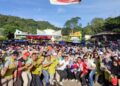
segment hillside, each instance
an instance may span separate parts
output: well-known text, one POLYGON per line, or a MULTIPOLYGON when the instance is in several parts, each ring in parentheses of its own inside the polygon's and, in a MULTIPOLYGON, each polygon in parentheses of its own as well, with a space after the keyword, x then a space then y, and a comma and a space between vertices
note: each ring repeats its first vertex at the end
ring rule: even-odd
POLYGON ((48 28, 55 29, 59 29, 59 28, 53 25, 47 21, 36 21, 32 19, 26 19, 14 16, 9 16, 0 14, 0 35, 3 34, 1 35, 5 35, 9 32, 13 32, 17 29, 27 32, 32 33, 34 33, 32 34, 36 33, 36 29, 44 30, 44 29, 48 28))

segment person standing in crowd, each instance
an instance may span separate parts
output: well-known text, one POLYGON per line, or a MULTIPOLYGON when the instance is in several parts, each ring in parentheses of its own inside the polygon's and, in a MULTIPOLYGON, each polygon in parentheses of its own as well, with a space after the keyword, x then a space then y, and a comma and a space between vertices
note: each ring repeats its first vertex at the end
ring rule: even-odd
MULTIPOLYGON (((89 75, 89 82, 90 86, 93 86, 93 76, 95 75, 96 71, 95 58, 93 58, 93 56, 91 52, 89 53, 87 54, 89 54, 88 57, 89 57, 88 62, 88 68, 90 72, 89 75)), ((98 52, 93 52, 96 53, 97 53, 98 52)), ((98 54, 96 54, 96 55, 97 55, 98 54)))
MULTIPOLYGON (((25 63, 26 62, 30 54, 30 53, 26 51, 26 52, 23 52, 23 55, 21 54, 21 58, 18 59, 18 67, 17 67, 17 70, 15 72, 14 76, 15 76, 15 82, 14 82, 14 86, 23 86, 24 83, 24 80, 22 76, 22 72, 24 72, 26 67, 25 67, 25 63), (22 83, 23 80, 23 83, 22 83)), ((22 52, 21 52, 22 53, 22 52)), ((26 78, 26 77, 25 78, 26 78)))
POLYGON ((116 60, 115 59, 112 63, 112 68, 109 72, 111 76, 110 75, 111 79, 111 83, 113 86, 117 86, 118 82, 119 74, 120 73, 119 70, 118 61, 116 60))
POLYGON ((42 64, 43 66, 42 75, 43 73, 44 78, 43 83, 45 86, 49 86, 50 82, 49 81, 49 74, 48 69, 51 64, 52 64, 51 59, 51 55, 47 55, 47 53, 42 64))
POLYGON ((48 71, 50 76, 49 83, 50 81, 50 85, 54 85, 54 80, 56 68, 58 63, 57 54, 58 53, 53 53, 50 60, 51 60, 52 64, 49 66, 48 71))
POLYGON ((24 66, 22 67, 23 71, 22 72, 23 86, 30 86, 32 78, 30 71, 32 66, 33 61, 31 57, 30 59, 30 52, 26 51, 28 52, 25 52, 23 57, 25 60, 24 66))
POLYGON ((108 85, 116 86, 119 85, 119 81, 118 83, 119 79, 119 68, 118 61, 114 60, 112 62, 112 67, 111 65, 112 68, 110 70, 106 69, 106 72, 110 75, 108 76, 110 81, 109 81, 108 85))
POLYGON ((14 79, 13 74, 16 69, 18 64, 17 59, 19 55, 20 54, 16 51, 14 51, 10 57, 7 57, 7 60, 5 62, 3 67, 1 71, 1 75, 2 77, 1 82, 2 86, 13 86, 13 77, 14 79))
POLYGON ((80 77, 82 68, 82 62, 83 62, 80 56, 79 58, 78 56, 77 61, 77 66, 78 68, 76 73, 75 74, 75 78, 80 81, 80 77))
POLYGON ((72 82, 75 78, 75 77, 74 73, 76 68, 74 68, 75 62, 73 58, 75 58, 73 56, 69 55, 69 59, 70 57, 69 61, 69 65, 66 66, 67 78, 68 80, 72 80, 72 82))
POLYGON ((63 85, 64 78, 65 80, 67 77, 66 67, 69 65, 69 57, 68 56, 64 56, 64 59, 59 60, 57 70, 57 72, 60 76, 60 83, 58 84, 63 85))
MULTIPOLYGON (((99 76, 103 75, 102 74, 101 68, 102 58, 102 54, 104 53, 100 52, 99 51, 99 55, 98 53, 93 53, 93 56, 95 60, 96 68, 95 83, 97 83, 98 82, 99 76)), ((102 81, 102 80, 101 79, 101 81, 102 81)))
POLYGON ((87 66, 88 62, 88 57, 85 55, 84 55, 82 64, 81 65, 82 69, 81 67, 81 75, 80 75, 82 86, 87 86, 86 77, 88 73, 88 64, 87 66))
POLYGON ((43 86, 42 82, 40 78, 41 72, 40 74, 41 71, 40 70, 42 63, 43 58, 42 57, 38 58, 37 53, 32 53, 32 56, 31 57, 33 60, 34 61, 32 65, 33 65, 31 71, 32 75, 32 79, 31 86, 43 86))

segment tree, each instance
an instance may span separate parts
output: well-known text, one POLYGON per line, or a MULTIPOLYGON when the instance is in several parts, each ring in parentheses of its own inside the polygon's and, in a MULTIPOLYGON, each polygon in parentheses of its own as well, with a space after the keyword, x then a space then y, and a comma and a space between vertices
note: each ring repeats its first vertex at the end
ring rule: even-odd
POLYGON ((83 37, 86 33, 86 35, 93 35, 94 33, 92 29, 91 25, 88 24, 85 28, 84 26, 83 33, 83 37))
POLYGON ((105 29, 104 26, 104 21, 105 23, 104 19, 100 18, 94 18, 91 22, 91 28, 94 34, 101 32, 105 29))
POLYGON ((75 17, 71 18, 70 20, 68 20, 65 22, 63 31, 66 31, 64 33, 70 34, 68 33, 73 32, 74 32, 82 30, 81 29, 81 24, 79 23, 80 17, 75 17))
POLYGON ((110 17, 106 19, 105 24, 105 31, 111 31, 116 32, 120 32, 120 16, 113 18, 110 17))

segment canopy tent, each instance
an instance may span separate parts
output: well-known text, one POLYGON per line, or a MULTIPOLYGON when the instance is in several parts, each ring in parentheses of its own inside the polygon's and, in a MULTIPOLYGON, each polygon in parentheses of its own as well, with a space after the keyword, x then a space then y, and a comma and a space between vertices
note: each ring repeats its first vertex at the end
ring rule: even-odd
POLYGON ((77 37, 71 37, 71 41, 74 43, 80 43, 80 39, 77 37))
POLYGON ((39 40, 40 39, 45 40, 49 40, 53 37, 52 36, 48 36, 38 35, 29 35, 25 37, 28 39, 32 39, 39 40))
POLYGON ((56 31, 56 30, 51 29, 39 30, 37 28, 37 35, 43 35, 56 36, 62 36, 61 30, 56 31))
POLYGON ((115 41, 119 39, 120 39, 120 33, 110 32, 101 32, 103 33, 99 33, 95 35, 91 36, 91 39, 101 41, 115 41))

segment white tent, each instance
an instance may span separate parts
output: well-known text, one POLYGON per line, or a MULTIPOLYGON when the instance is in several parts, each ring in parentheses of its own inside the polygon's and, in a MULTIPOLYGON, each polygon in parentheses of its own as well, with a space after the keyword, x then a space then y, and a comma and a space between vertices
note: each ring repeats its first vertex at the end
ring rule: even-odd
POLYGON ((37 35, 44 35, 57 36, 62 36, 61 31, 61 30, 56 31, 52 29, 39 30, 37 28, 37 35))
POLYGON ((18 39, 27 35, 29 34, 26 32, 21 31, 17 29, 16 30, 14 34, 15 39, 18 39))
POLYGON ((80 43, 80 39, 77 37, 71 37, 71 41, 74 43, 80 43))
POLYGON ((46 35, 46 33, 44 31, 40 30, 37 29, 37 35, 46 35))

